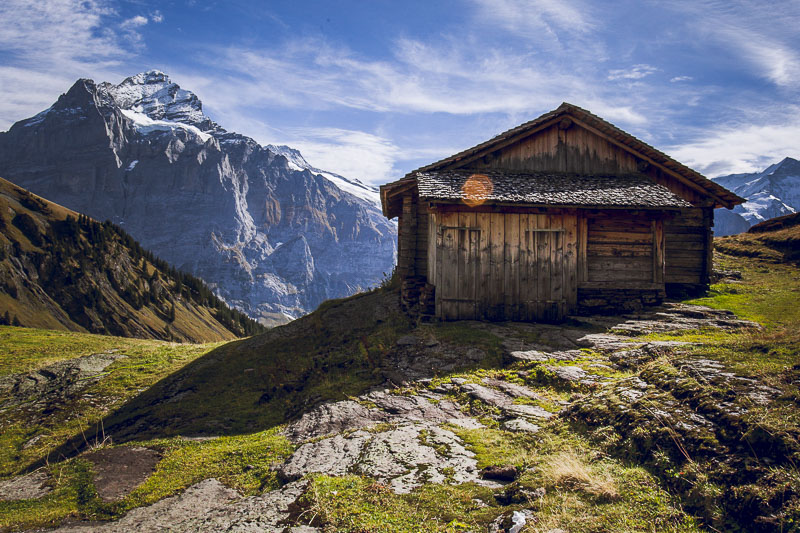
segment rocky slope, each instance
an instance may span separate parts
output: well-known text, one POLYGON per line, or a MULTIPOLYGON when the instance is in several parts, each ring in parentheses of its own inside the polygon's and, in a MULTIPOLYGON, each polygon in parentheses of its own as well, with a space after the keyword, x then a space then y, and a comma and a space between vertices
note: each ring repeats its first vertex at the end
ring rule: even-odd
POLYGON ((771 218, 793 213, 800 210, 800 161, 788 157, 761 172, 729 175, 717 177, 714 181, 734 192, 748 201, 732 210, 716 209, 714 233, 718 236, 737 234, 746 231, 750 226, 771 218))
POLYGON ((42 196, 98 219, 108 219, 122 226, 144 246, 178 267, 202 278, 227 302, 266 322, 280 322, 310 311, 325 299, 347 295, 377 283, 393 267, 396 250, 396 228, 378 211, 374 188, 310 167, 299 153, 287 147, 261 146, 252 139, 223 129, 204 115, 199 99, 156 70, 129 77, 118 85, 81 79, 49 109, 13 125, 8 132, 0 133, 0 175, 42 196))
MULTIPOLYGON (((69 523, 56 531, 122 531, 168 527, 174 531, 418 531, 419 520, 425 520, 426 530, 471 532, 668 530, 701 531, 699 523, 716 530, 776 531, 797 516, 798 492, 791 484, 791 460, 799 455, 795 432, 765 432, 761 427, 764 408, 783 402, 781 390, 731 371, 722 363, 694 353, 695 342, 649 340, 642 335, 667 335, 707 328, 730 335, 760 328, 729 313, 693 305, 669 304, 647 312, 623 317, 582 319, 565 327, 531 324, 462 324, 476 338, 497 340, 504 358, 478 370, 464 370, 464 365, 486 362, 493 349, 482 343, 460 345, 447 340, 446 329, 418 327, 397 338, 376 369, 393 372, 393 379, 354 397, 315 406, 279 429, 292 448, 272 460, 261 491, 244 496, 213 477, 199 481, 180 494, 131 511, 116 522, 69 523), (645 464, 655 477, 622 465, 645 464), (681 497, 675 503, 660 484, 681 497)), ((185 376, 158 388, 161 403, 197 403, 186 391, 192 386, 185 376)), ((352 303, 390 313, 392 303, 385 295, 375 294, 352 303)), ((102 473, 105 465, 90 454, 84 456, 102 473)), ((131 452, 125 446, 105 450, 108 455, 131 452)), ((259 342, 275 342, 277 329, 259 342)), ((32 491, 43 483, 38 478, 30 480, 32 491)), ((304 324, 283 335, 295 336, 304 324)), ((212 356, 204 365, 219 365, 212 356)), ((225 438, 210 437, 209 444, 225 438)))
POLYGON ((199 342, 227 340, 264 329, 244 315, 232 311, 215 297, 200 280, 182 275, 143 249, 128 235, 110 223, 101 224, 34 195, 0 178, 0 323, 52 329, 60 329, 145 338, 199 342))

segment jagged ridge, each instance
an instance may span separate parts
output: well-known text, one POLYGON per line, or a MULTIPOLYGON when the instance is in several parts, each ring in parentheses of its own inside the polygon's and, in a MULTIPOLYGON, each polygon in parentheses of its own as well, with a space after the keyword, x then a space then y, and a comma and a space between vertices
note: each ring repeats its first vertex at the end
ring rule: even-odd
POLYGON ((127 229, 137 240, 169 262, 206 280, 221 298, 265 323, 281 322, 314 309, 324 299, 346 295, 375 284, 393 267, 396 250, 396 227, 381 215, 367 185, 300 164, 302 156, 288 160, 289 147, 263 147, 252 139, 223 129, 204 114, 200 100, 157 70, 131 76, 118 85, 80 80, 49 109, 0 133, 0 170, 7 178, 29 190, 98 219, 109 219, 127 229))

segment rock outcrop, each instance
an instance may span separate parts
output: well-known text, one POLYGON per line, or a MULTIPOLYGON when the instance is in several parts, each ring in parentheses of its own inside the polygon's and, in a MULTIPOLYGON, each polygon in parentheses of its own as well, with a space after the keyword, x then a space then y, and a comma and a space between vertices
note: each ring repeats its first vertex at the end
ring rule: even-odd
POLYGON ((265 147, 250 138, 227 131, 205 116, 199 99, 156 70, 130 77, 118 85, 81 79, 50 108, 0 134, 0 175, 23 187, 60 204, 100 220, 111 219, 164 260, 205 280, 223 300, 265 323, 281 322, 308 312, 325 299, 344 296, 378 283, 393 267, 396 251, 396 227, 379 213, 375 188, 309 166, 297 152, 285 147, 265 147))

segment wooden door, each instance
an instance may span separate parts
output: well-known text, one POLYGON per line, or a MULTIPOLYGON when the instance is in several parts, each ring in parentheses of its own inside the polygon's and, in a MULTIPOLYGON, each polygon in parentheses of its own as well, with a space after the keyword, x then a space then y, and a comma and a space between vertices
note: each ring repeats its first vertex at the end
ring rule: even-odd
POLYGON ((444 213, 436 217, 435 285, 436 289, 436 314, 444 320, 473 319, 532 321, 559 321, 575 306, 577 297, 577 218, 573 215, 553 215, 518 213, 444 213))
POLYGON ((523 281, 520 285, 518 320, 539 321, 560 321, 565 317, 576 298, 576 227, 573 229, 574 217, 536 214, 522 217, 520 231, 520 276, 523 281))
POLYGON ((477 215, 468 213, 450 213, 439 217, 440 223, 437 228, 436 237, 436 315, 445 320, 470 319, 479 318, 479 287, 481 279, 480 254, 481 240, 481 229, 475 225, 477 215))

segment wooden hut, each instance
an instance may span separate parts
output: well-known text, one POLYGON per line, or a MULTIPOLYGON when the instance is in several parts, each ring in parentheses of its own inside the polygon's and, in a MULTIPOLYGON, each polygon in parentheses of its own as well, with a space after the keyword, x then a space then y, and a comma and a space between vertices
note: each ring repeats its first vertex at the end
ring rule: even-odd
POLYGON ((579 107, 565 103, 553 111, 455 155, 423 167, 380 189, 384 216, 399 217, 399 243, 398 268, 404 303, 446 320, 463 319, 558 321, 568 314, 630 309, 661 301, 667 291, 678 289, 694 291, 708 287, 711 269, 713 209, 741 204, 743 199, 604 120, 579 107))

